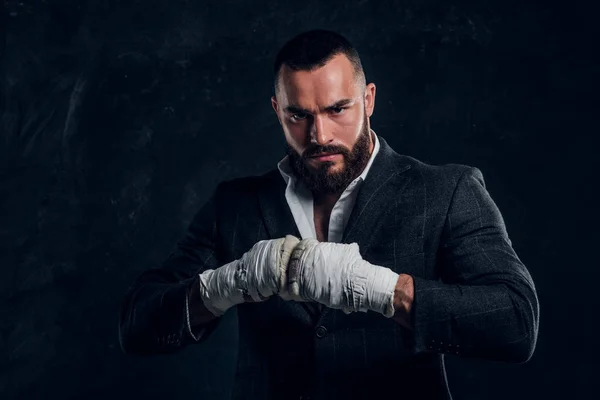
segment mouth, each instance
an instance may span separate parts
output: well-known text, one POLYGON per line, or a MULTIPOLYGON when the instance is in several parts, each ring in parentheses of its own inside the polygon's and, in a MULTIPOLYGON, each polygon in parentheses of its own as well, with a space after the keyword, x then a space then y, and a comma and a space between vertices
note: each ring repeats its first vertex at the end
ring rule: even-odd
POLYGON ((339 153, 322 153, 317 155, 309 157, 309 159, 320 161, 330 161, 334 160, 340 156, 342 155, 339 153))

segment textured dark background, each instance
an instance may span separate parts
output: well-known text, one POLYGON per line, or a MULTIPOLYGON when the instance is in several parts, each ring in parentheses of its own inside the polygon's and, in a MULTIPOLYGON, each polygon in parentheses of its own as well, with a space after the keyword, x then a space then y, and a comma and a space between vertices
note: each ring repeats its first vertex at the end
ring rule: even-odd
POLYGON ((0 11, 0 397, 9 399, 57 398, 66 399, 144 398, 223 399, 229 391, 236 351, 235 320, 229 316, 211 339, 173 355, 137 359, 123 355, 117 340, 117 312, 123 294, 136 275, 164 260, 194 214, 220 180, 267 171, 283 156, 283 136, 270 106, 272 61, 278 48, 293 35, 311 28, 332 28, 347 36, 361 53, 368 80, 377 83, 376 109, 371 126, 399 152, 433 163, 455 162, 476 166, 483 171, 488 188, 503 213, 515 247, 536 282, 541 304, 541 327, 536 353, 529 363, 517 365, 447 357, 450 386, 457 399, 584 399, 597 389, 598 244, 598 205, 592 200, 598 184, 597 19, 593 4, 510 1, 371 1, 321 2, 221 1, 5 0, 0 11))

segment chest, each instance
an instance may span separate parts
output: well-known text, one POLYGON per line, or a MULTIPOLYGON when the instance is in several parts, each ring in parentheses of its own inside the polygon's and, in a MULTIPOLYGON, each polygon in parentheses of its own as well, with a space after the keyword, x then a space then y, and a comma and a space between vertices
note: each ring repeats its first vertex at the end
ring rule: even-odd
POLYGON ((314 210, 314 217, 313 217, 316 236, 318 241, 327 241, 328 239, 329 224, 331 213, 331 208, 323 208, 315 207, 314 210))
MULTIPOLYGON (((363 205, 359 212, 338 213, 341 208, 333 204, 323 205, 316 201, 306 211, 290 206, 283 195, 277 202, 270 197, 264 199, 262 204, 251 201, 237 201, 224 208, 229 211, 219 214, 218 222, 219 232, 218 246, 219 262, 224 263, 239 258, 259 240, 279 238, 292 233, 299 237, 308 236, 313 229, 315 238, 320 241, 339 241, 345 243, 356 242, 364 259, 374 264, 388 267, 397 272, 402 272, 429 279, 435 278, 439 270, 434 268, 439 252, 440 235, 446 219, 446 206, 438 203, 435 207, 429 207, 425 189, 417 184, 404 189, 392 185, 372 198, 367 207, 363 205)), ((358 211, 356 205, 351 211, 358 211)))

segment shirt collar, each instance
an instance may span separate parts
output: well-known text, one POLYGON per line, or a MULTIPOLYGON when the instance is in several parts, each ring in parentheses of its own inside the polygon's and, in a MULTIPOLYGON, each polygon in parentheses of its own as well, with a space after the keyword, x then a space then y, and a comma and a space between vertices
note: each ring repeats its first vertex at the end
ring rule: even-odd
MULTIPOLYGON (((374 140, 374 148, 372 152, 369 160, 366 166, 363 171, 350 185, 354 185, 356 183, 361 182, 365 180, 375 158, 378 153, 380 148, 380 144, 377 136, 375 132, 371 129, 370 131, 374 140)), ((283 178, 288 186, 290 183, 290 179, 294 184, 297 179, 292 170, 290 164, 289 157, 287 154, 283 159, 278 162, 277 166, 283 178)))

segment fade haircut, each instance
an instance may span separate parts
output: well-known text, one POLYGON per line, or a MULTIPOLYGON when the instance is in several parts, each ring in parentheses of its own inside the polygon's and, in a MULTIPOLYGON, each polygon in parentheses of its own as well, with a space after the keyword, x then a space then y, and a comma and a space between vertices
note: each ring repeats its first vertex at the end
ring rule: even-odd
POLYGON ((365 76, 358 52, 350 42, 343 36, 333 31, 319 29, 305 32, 294 37, 286 43, 284 45, 277 54, 274 64, 274 84, 275 94, 277 94, 279 87, 279 72, 284 64, 291 69, 295 71, 311 71, 322 67, 335 56, 340 54, 344 54, 354 67, 355 77, 359 83, 365 86, 365 76))

